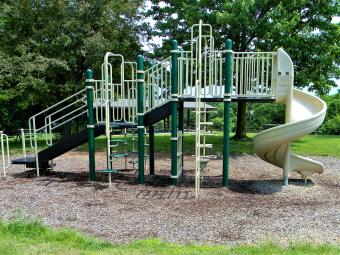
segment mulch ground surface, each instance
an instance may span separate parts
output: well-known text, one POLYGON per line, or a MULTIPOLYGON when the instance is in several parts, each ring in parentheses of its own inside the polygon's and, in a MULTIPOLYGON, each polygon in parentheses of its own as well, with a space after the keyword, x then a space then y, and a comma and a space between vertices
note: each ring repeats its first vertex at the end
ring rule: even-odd
MULTIPOLYGON (((156 177, 146 176, 146 185, 137 185, 136 180, 137 173, 132 170, 132 165, 128 164, 129 170, 123 170, 113 176, 113 184, 109 188, 106 174, 98 174, 96 182, 88 182, 88 157, 87 153, 70 152, 56 159, 54 171, 38 178, 32 170, 25 171, 22 166, 11 166, 7 178, 0 177, 0 218, 7 219, 23 218, 28 219, 37 219, 53 227, 70 227, 95 236, 111 240, 118 243, 125 243, 136 239, 159 238, 165 241, 184 243, 190 242, 199 243, 213 243, 228 244, 261 242, 268 239, 284 244, 291 242, 340 243, 340 160, 329 157, 311 157, 324 163, 326 169, 323 174, 314 176, 305 184, 298 174, 292 174, 288 187, 282 187, 282 170, 271 165, 252 155, 230 156, 230 188, 221 188, 222 159, 210 160, 204 175, 198 200, 194 198, 194 158, 187 156, 184 160, 184 174, 179 185, 175 187, 170 185, 170 160, 168 155, 156 155, 156 177)), ((97 153, 96 161, 97 169, 105 168, 105 153, 97 153)), ((124 159, 115 163, 117 168, 124 168, 124 159)))

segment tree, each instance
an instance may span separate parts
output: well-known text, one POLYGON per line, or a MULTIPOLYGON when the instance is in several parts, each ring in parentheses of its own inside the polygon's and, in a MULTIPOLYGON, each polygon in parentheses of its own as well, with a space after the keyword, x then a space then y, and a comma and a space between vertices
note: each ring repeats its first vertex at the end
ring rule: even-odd
MULTIPOLYGON (((164 0, 161 6, 160 1, 152 0, 152 7, 146 14, 152 17, 156 22, 154 29, 149 32, 153 36, 176 38, 181 44, 187 39, 191 25, 198 23, 200 19, 212 25, 215 31, 215 45, 221 49, 227 37, 233 40, 233 51, 253 51, 257 50, 272 51, 282 46, 292 58, 295 65, 295 86, 300 88, 305 87, 312 91, 316 91, 320 95, 326 94, 332 86, 336 86, 334 79, 338 79, 340 75, 339 65, 340 46, 339 48, 340 34, 339 24, 331 23, 332 17, 340 15, 340 6, 336 0, 305 0, 299 1, 241 0, 236 1, 224 0, 184 0, 180 1, 164 0)), ((246 103, 238 103, 236 139, 246 138, 246 103)), ((162 56, 165 48, 170 47, 166 43, 161 50, 155 51, 162 56)))
POLYGON ((135 59, 140 47, 138 40, 139 9, 144 0, 99 0, 89 1, 81 0, 77 1, 71 0, 60 1, 56 0, 48 1, 33 0, 21 1, 8 1, 0 2, 0 104, 5 108, 0 111, 0 117, 5 117, 0 124, 0 129, 13 129, 18 126, 22 126, 29 116, 73 93, 83 87, 83 75, 88 66, 94 69, 95 76, 99 78, 100 70, 104 55, 108 51, 124 54, 127 59, 135 59))

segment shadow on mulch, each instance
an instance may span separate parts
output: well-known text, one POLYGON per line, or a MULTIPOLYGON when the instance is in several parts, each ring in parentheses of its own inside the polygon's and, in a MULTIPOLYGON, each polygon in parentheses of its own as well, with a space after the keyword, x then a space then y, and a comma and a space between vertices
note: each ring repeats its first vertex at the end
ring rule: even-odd
MULTIPOLYGON (((97 173, 97 177, 95 182, 90 182, 89 177, 87 172, 68 172, 48 171, 50 172, 45 172, 41 175, 48 178, 38 180, 45 183, 44 185, 47 186, 53 183, 74 183, 78 186, 87 187, 93 187, 98 190, 100 190, 108 188, 108 176, 105 174, 97 173)), ((276 193, 281 191, 283 186, 283 181, 278 179, 256 180, 236 180, 230 179, 228 189, 233 192, 251 194, 267 195, 276 193)), ((130 170, 123 170, 118 173, 112 175, 112 182, 117 184, 132 185, 138 185, 137 176, 137 172, 130 170)), ((171 178, 167 175, 145 175, 145 186, 154 187, 167 187, 172 185, 171 178)), ((201 188, 222 188, 222 176, 204 176, 204 177, 201 183, 201 188)), ((194 176, 183 175, 180 179, 178 186, 188 188, 195 187, 195 180, 194 176)), ((30 170, 14 174, 13 177, 18 178, 31 179, 36 178, 36 174, 35 170, 30 170)), ((310 187, 316 185, 309 179, 306 184, 302 179, 289 179, 289 185, 310 187)))
MULTIPOLYGON (((271 179, 267 179, 269 180, 244 180, 240 181, 236 180, 231 180, 230 182, 229 189, 234 192, 241 193, 253 194, 266 195, 273 194, 281 191, 283 187, 283 180, 271 179)), ((294 186, 300 186, 311 187, 315 185, 311 180, 308 180, 306 184, 304 180, 298 179, 289 179, 289 185, 294 186)))
MULTIPOLYGON (((80 186, 93 186, 97 189, 104 189, 108 187, 108 175, 103 173, 96 173, 96 182, 89 182, 89 174, 86 172, 68 172, 50 171, 41 173, 41 177, 46 177, 38 180, 46 183, 45 186, 48 186, 49 184, 57 182, 62 183, 74 183, 80 186)), ((130 185, 138 185, 137 176, 137 172, 129 169, 127 170, 120 170, 120 172, 112 175, 112 182, 115 183, 130 185)), ((146 174, 145 179, 145 186, 162 187, 171 186, 171 179, 169 176, 157 175, 151 176, 146 174)), ((33 179, 37 177, 35 170, 29 170, 22 172, 11 175, 15 178, 29 179, 33 179)))

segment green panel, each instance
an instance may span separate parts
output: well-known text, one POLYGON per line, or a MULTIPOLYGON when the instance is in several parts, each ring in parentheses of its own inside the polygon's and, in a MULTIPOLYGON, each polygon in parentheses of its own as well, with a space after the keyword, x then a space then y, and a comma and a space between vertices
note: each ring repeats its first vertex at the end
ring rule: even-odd
POLYGON ((94 139, 94 128, 95 122, 94 118, 93 105, 93 82, 89 81, 93 79, 93 73, 91 69, 87 69, 86 72, 86 84, 87 100, 88 122, 88 139, 89 161, 89 177, 90 181, 95 181, 96 179, 95 166, 95 158, 94 139))
MULTIPOLYGON (((177 176, 177 141, 178 119, 178 113, 177 109, 178 99, 178 44, 176 40, 172 40, 171 69, 171 96, 172 100, 171 105, 171 175, 173 176, 177 176)), ((172 178, 172 183, 173 185, 177 185, 177 178, 172 178)))
POLYGON ((225 85, 224 106, 224 136, 223 141, 224 139, 223 156, 223 172, 222 185, 224 186, 228 186, 229 182, 229 154, 230 150, 229 146, 230 139, 229 135, 230 129, 230 110, 231 98, 230 93, 231 93, 232 71, 232 51, 231 53, 232 46, 232 42, 229 38, 226 42, 226 48, 228 52, 226 53, 225 66, 225 81, 226 87, 225 85))
POLYGON ((138 128, 137 126, 138 132, 138 170, 139 168, 138 183, 140 184, 144 184, 144 156, 145 152, 144 145, 144 116, 142 115, 144 111, 144 81, 143 83, 144 77, 144 72, 140 72, 144 70, 143 57, 144 56, 138 55, 137 60, 137 101, 138 123, 138 128))

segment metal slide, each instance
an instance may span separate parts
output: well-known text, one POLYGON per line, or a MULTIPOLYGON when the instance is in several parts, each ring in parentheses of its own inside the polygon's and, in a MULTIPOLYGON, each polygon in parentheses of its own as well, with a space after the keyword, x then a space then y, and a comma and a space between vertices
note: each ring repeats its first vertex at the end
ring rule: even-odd
POLYGON ((281 125, 261 132, 254 137, 254 148, 257 155, 262 159, 278 167, 283 168, 284 180, 285 185, 288 185, 288 177, 291 172, 296 172, 302 175, 305 180, 315 173, 321 174, 324 170, 323 164, 308 158, 296 155, 290 151, 290 143, 306 135, 311 133, 319 127, 324 120, 327 108, 324 101, 317 97, 293 88, 293 66, 290 57, 281 49, 278 56, 278 68, 277 101, 286 103, 286 124, 281 125))

